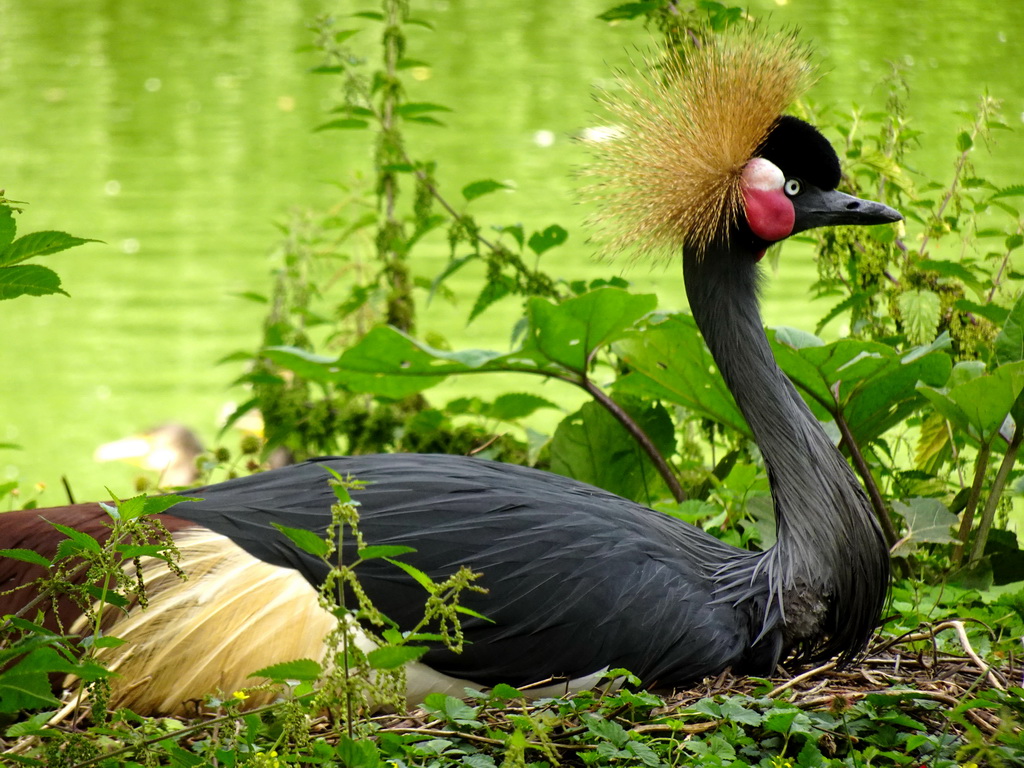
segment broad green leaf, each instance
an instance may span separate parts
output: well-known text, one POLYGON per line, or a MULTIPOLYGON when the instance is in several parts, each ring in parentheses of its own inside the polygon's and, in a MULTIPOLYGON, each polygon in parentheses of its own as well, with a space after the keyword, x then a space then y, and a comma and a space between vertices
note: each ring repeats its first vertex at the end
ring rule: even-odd
POLYGON ((581 717, 582 722, 590 732, 597 736, 610 742, 621 749, 629 740, 629 734, 622 726, 615 722, 590 713, 584 713, 581 717))
POLYGON ((283 534, 304 552, 319 557, 326 557, 329 551, 328 543, 320 535, 305 529, 285 526, 272 521, 271 525, 283 534))
POLYGON ((1000 325, 1005 322, 1009 314, 1009 310, 993 303, 982 304, 965 298, 955 300, 954 305, 958 310, 983 317, 989 320, 995 324, 1000 325))
POLYGON ((5 205, 0 205, 0 249, 4 249, 13 241, 16 234, 16 222, 11 208, 5 205))
POLYGON ((367 560, 379 558, 391 558, 415 552, 416 548, 400 545, 371 545, 358 550, 358 557, 362 560, 367 560))
POLYGON ((622 337, 640 318, 654 310, 658 301, 654 295, 646 294, 636 295, 617 288, 601 288, 556 304, 541 298, 531 298, 528 304, 529 333, 534 344, 545 358, 578 373, 585 372, 593 351, 622 337))
POLYGON ((505 275, 498 275, 485 282, 467 318, 467 325, 471 323, 493 304, 511 294, 514 289, 514 283, 511 278, 505 275))
POLYGON ((277 681, 293 680, 304 681, 314 681, 319 678, 323 671, 322 666, 317 662, 311 659, 299 659, 291 661, 280 663, 265 667, 250 674, 249 678, 262 677, 277 681))
POLYGON ((965 131, 958 134, 956 142, 957 150, 961 152, 966 152, 973 148, 974 144, 972 137, 967 131, 965 131))
POLYGON ((959 541, 951 534, 951 529, 958 524, 958 518, 939 500, 931 498, 913 498, 903 502, 894 502, 893 508, 905 521, 907 532, 893 551, 893 556, 906 556, 913 552, 917 543, 938 543, 942 544, 955 543, 959 541))
POLYGON ((450 374, 468 372, 498 357, 499 353, 480 350, 468 350, 454 353, 436 349, 421 343, 392 327, 376 326, 356 345, 346 350, 335 364, 334 379, 354 391, 369 392, 391 398, 399 399, 436 385, 450 374))
POLYGON ((629 330, 613 347, 632 372, 616 381, 616 391, 651 396, 681 405, 699 415, 729 427, 750 437, 749 429, 717 369, 691 314, 677 313, 652 319, 641 328, 629 330))
MULTIPOLYGON (((53 695, 46 669, 29 668, 22 662, 0 673, 0 713, 10 714, 25 710, 56 706, 61 703, 53 695)), ((41 649, 38 653, 48 651, 51 658, 58 655, 50 649, 41 649)))
POLYGON ((27 234, 10 243, 0 251, 0 266, 7 266, 14 265, 33 257, 47 255, 62 251, 85 243, 97 241, 75 237, 59 231, 41 231, 27 234))
POLYGON ((0 267, 0 300, 12 299, 22 295, 30 295, 39 296, 57 293, 68 295, 61 287, 60 277, 51 269, 38 265, 20 265, 11 267, 0 267))
POLYGON ((502 189, 510 189, 509 185, 491 179, 487 179, 470 183, 462 189, 462 193, 467 202, 502 189))
POLYGON ((480 724, 476 719, 479 713, 479 708, 470 706, 465 702, 452 696, 439 693, 433 693, 427 695, 424 701, 424 708, 436 715, 451 723, 480 726, 480 724))
POLYGON ((746 725, 755 727, 761 725, 764 719, 764 715, 756 711, 747 708, 732 699, 725 699, 721 704, 721 709, 722 717, 727 719, 730 722, 738 722, 746 725))
POLYGON ((504 354, 486 350, 471 349, 452 352, 431 347, 389 326, 377 326, 336 359, 324 358, 296 348, 274 347, 264 350, 264 354, 274 362, 310 380, 335 383, 355 392, 366 392, 393 399, 399 399, 436 385, 450 375, 489 371, 504 371, 556 375, 566 378, 572 373, 582 374, 594 350, 619 338, 629 326, 653 308, 656 297, 632 295, 620 289, 602 288, 556 305, 536 297, 529 302, 529 328, 523 346, 514 352, 504 354))
POLYGON ((563 243, 568 239, 568 232, 563 228, 555 224, 548 227, 542 231, 534 232, 530 237, 527 243, 528 247, 538 255, 542 255, 546 251, 563 243))
MULTIPOLYGON (((6 729, 3 733, 9 738, 16 739, 32 735, 46 735, 48 721, 56 714, 55 710, 51 711, 47 710, 38 713, 26 719, 15 723, 6 729)), ((24 763, 27 765, 35 765, 39 764, 33 761, 24 763)))
POLYGON ((998 335, 996 338, 994 347, 996 360, 1000 363, 1016 362, 1024 359, 1024 293, 1017 300, 998 335))
POLYGON ((918 268, 936 273, 941 277, 958 279, 968 286, 976 289, 980 292, 982 284, 977 274, 966 266, 956 261, 924 259, 917 264, 918 268))
POLYGON ((809 347, 820 347, 825 345, 825 342, 817 336, 809 332, 800 329, 784 326, 774 328, 774 339, 777 343, 784 344, 792 348, 797 350, 809 347))
POLYGON ((0 558, 8 558, 38 565, 44 568, 49 568, 52 564, 50 560, 42 555, 32 550, 20 548, 13 548, 9 549, 0 549, 0 558))
POLYGON ((777 332, 768 332, 778 364, 796 386, 818 418, 831 419, 842 416, 859 444, 863 445, 877 439, 887 430, 904 420, 921 400, 915 385, 920 381, 933 386, 942 385, 948 378, 952 362, 941 350, 949 343, 945 336, 929 346, 912 350, 903 357, 889 346, 875 342, 845 339, 822 346, 809 346, 799 349, 779 342, 777 332))
POLYGON ((409 662, 417 660, 430 649, 425 646, 386 646, 370 651, 367 655, 368 662, 372 668, 380 670, 398 668, 409 662))
POLYGON ((663 4, 660 0, 647 0, 644 2, 634 2, 622 4, 614 7, 598 15, 598 19, 609 22, 634 19, 646 14, 651 11, 661 8, 663 4))
POLYGON ((497 397, 484 411, 488 417, 504 421, 515 421, 530 415, 540 409, 559 409, 558 405, 547 399, 536 395, 525 393, 505 393, 497 397))
POLYGON ((505 683, 499 683, 492 688, 489 695, 494 698, 507 701, 516 699, 523 698, 524 694, 520 690, 505 683))
POLYGON ((124 645, 127 641, 118 637, 110 636, 101 636, 95 638, 92 644, 93 647, 100 648, 115 648, 124 645))
POLYGON ((70 541, 74 542, 75 546, 80 549, 90 551, 95 553, 99 553, 101 549, 99 542, 90 535, 65 525, 48 521, 56 529, 67 536, 70 541))
POLYGON ((939 295, 929 290, 916 289, 903 292, 897 297, 897 303, 907 337, 912 344, 918 345, 930 343, 935 338, 941 312, 941 301, 939 295))
POLYGON ((377 745, 369 738, 354 739, 344 734, 340 737, 335 751, 341 765, 347 768, 378 768, 384 765, 396 765, 395 761, 382 762, 377 745))
MULTIPOLYGON (((918 389, 944 417, 948 419, 959 429, 984 443, 990 442, 1002 425, 1024 389, 1024 361, 1003 364, 991 373, 965 379, 965 375, 977 372, 977 366, 958 365, 953 374, 960 372, 959 383, 941 389, 923 384, 919 385, 918 389)), ((951 375, 950 382, 956 378, 951 375)))
MULTIPOLYGON (((667 495, 663 480, 647 456, 618 420, 597 402, 588 402, 558 425, 551 443, 551 471, 601 487, 620 496, 649 503, 667 495)), ((674 449, 674 428, 668 412, 660 404, 655 406, 630 398, 620 403, 652 440, 661 455, 670 456, 674 449)))
POLYGON ((160 514, 180 503, 186 501, 199 501, 197 498, 171 494, 156 496, 141 495, 122 501, 116 505, 116 510, 110 512, 113 518, 126 520, 132 520, 144 515, 160 514))

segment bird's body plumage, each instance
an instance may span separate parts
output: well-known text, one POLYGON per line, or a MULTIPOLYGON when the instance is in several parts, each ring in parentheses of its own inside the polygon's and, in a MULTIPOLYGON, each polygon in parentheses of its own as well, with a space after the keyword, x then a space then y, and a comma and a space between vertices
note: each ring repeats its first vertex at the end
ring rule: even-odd
MULTIPOLYGON (((465 619, 466 646, 460 655, 437 648, 423 660, 438 671, 489 686, 499 682, 521 685, 549 678, 576 678, 610 667, 626 667, 649 683, 692 680, 693 671, 747 666, 750 641, 762 631, 745 602, 736 605, 718 600, 716 573, 726 560, 751 558, 697 528, 594 487, 550 473, 465 457, 439 455, 393 454, 322 459, 193 491, 205 501, 180 505, 172 513, 227 536, 258 559, 297 570, 316 585, 326 573, 323 562, 294 548, 270 523, 283 522, 322 534, 329 522, 333 494, 325 467, 368 483, 351 494, 359 504, 361 530, 369 545, 410 545, 418 550, 401 558, 439 581, 465 565, 483 576, 478 582, 488 594, 465 593, 464 603, 491 620, 465 619)), ((379 558, 365 562, 356 573, 365 589, 385 614, 409 630, 422 616, 425 591, 393 564, 379 558)), ((760 672, 771 671, 775 659, 755 665, 760 672)), ((350 537, 348 558, 355 560, 350 537)))

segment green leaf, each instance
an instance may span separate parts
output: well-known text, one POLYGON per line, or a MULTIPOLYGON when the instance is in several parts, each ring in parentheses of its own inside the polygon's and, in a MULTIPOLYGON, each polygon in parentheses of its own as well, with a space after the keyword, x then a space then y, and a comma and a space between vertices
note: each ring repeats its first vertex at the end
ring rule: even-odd
POLYGON ((272 521, 271 525, 282 533, 304 552, 322 558, 327 556, 329 549, 327 542, 319 535, 307 529, 288 527, 272 521))
POLYGON ((416 548, 400 545, 374 545, 358 550, 358 557, 362 560, 367 560, 381 558, 390 558, 415 552, 416 548))
POLYGON ((907 531, 893 551, 894 557, 906 556, 912 553, 917 543, 937 543, 942 544, 955 543, 959 540, 951 534, 951 529, 959 523, 956 515, 952 514, 944 504, 935 498, 911 498, 904 502, 894 502, 893 509, 904 519, 907 531))
POLYGON ((527 243, 528 247, 532 250, 539 256, 548 250, 565 242, 568 237, 568 233, 565 229, 558 225, 552 225, 540 232, 534 232, 530 237, 527 243))
POLYGON ((85 243, 97 241, 70 236, 66 233, 57 231, 42 231, 28 234, 10 243, 0 251, 0 266, 14 265, 33 257, 47 255, 62 251, 85 243))
POLYGON ((370 123, 366 120, 357 118, 341 118, 322 123, 314 128, 315 132, 327 130, 344 130, 363 129, 368 127, 370 123))
MULTIPOLYGON (((620 496, 649 503, 667 494, 663 480, 649 457, 614 416, 597 402, 589 402, 560 423, 551 441, 551 471, 601 487, 620 496)), ((653 404, 631 397, 624 397, 619 404, 652 440, 662 456, 670 456, 675 448, 674 426, 667 410, 659 403, 653 404)))
POLYGON ((529 335, 534 345, 545 358, 580 374, 587 369, 588 362, 596 350, 625 336, 629 328, 656 308, 657 300, 653 294, 633 294, 617 288, 600 288, 557 304, 534 296, 528 303, 529 335))
POLYGON ((657 316, 638 329, 631 330, 613 347, 631 372, 617 381, 616 391, 656 397, 682 406, 704 418, 710 419, 735 430, 743 435, 750 436, 749 429, 717 369, 691 315, 680 313, 664 316, 657 316))
POLYGON ((102 636, 94 638, 92 645, 97 648, 115 648, 124 645, 127 641, 117 637, 111 636, 102 636))
MULTIPOLYGON (((5 735, 9 738, 15 739, 33 735, 38 735, 44 733, 47 729, 47 723, 57 711, 42 711, 22 721, 15 723, 5 730, 5 735)), ((34 761, 24 763, 30 765, 42 765, 42 763, 34 761)))
POLYGON ((75 545, 79 549, 90 551, 96 553, 101 552, 101 546, 95 538, 88 534, 77 530, 68 526, 48 521, 54 528, 67 536, 75 545))
POLYGON ((370 651, 367 655, 368 662, 373 669, 381 670, 398 668, 409 662, 417 660, 430 649, 425 646, 386 646, 370 651))
POLYGON ((440 717, 448 722, 464 726, 481 726, 477 719, 479 708, 470 706, 463 701, 452 696, 439 693, 427 694, 424 700, 424 708, 433 714, 440 717))
POLYGON ((620 749, 629 741, 629 734, 622 726, 613 721, 605 719, 590 713, 584 713, 581 717, 582 722, 589 731, 599 738, 607 740, 620 749))
POLYGON ((822 346, 810 346, 799 349, 778 342, 777 333, 770 331, 769 338, 778 363, 820 419, 843 417, 859 445, 865 445, 880 438, 883 433, 909 416, 920 402, 918 381, 934 386, 947 382, 952 364, 948 356, 941 351, 949 342, 944 336, 931 345, 912 350, 902 357, 892 347, 876 342, 845 339, 822 346))
POLYGON ((514 282, 507 275, 499 275, 485 282, 467 318, 467 325, 471 323, 493 304, 511 294, 514 289, 514 282))
POLYGON ((1009 314, 1009 310, 994 303, 990 303, 982 304, 968 299, 963 298, 955 300, 954 305, 958 310, 983 317, 989 320, 995 324, 1000 325, 1005 322, 1009 314))
POLYGON ((664 765, 661 760, 653 749, 643 742, 631 739, 624 747, 625 751, 631 754, 641 762, 642 764, 651 768, 657 768, 664 765))
POLYGON ((919 385, 918 389, 944 417, 948 419, 959 429, 984 443, 990 442, 1005 420, 1024 388, 1024 360, 1002 365, 991 373, 962 380, 977 371, 977 365, 959 364, 950 378, 950 386, 941 389, 923 384, 919 385))
POLYGON ((1006 363, 1024 360, 1024 293, 1017 300, 995 340, 994 348, 996 360, 1000 363, 1006 363))
POLYGON ((1002 188, 992 195, 989 199, 994 199, 1006 197, 1015 197, 1024 196, 1024 185, 1012 185, 1007 187, 1002 188))
POLYGON ((13 241, 16 234, 16 222, 14 218, 13 211, 9 206, 4 205, 0 205, 0 249, 5 249, 13 241))
POLYGON ((966 152, 973 147, 974 143, 970 133, 965 131, 958 134, 956 142, 957 150, 961 152, 966 152))
POLYGON ((541 409, 553 409, 558 410, 559 406, 551 401, 536 395, 524 393, 505 393, 500 395, 489 405, 484 410, 486 416, 503 421, 514 421, 524 418, 541 409))
POLYGON ((462 194, 467 201, 471 201, 479 197, 492 193, 501 189, 511 189, 509 185, 493 180, 488 179, 470 183, 462 189, 462 194))
POLYGON ((914 289, 903 292, 897 297, 897 303, 905 332, 911 343, 917 345, 930 343, 935 337, 941 313, 941 300, 938 294, 929 290, 914 289))
MULTIPOLYGON (((342 735, 335 749, 336 754, 341 764, 347 768, 378 768, 385 763, 381 761, 377 745, 370 738, 354 739, 346 735, 342 735)), ((388 764, 394 764, 393 760, 388 764)))
POLYGON ((10 549, 0 549, 0 557, 4 557, 34 564, 48 569, 52 564, 50 560, 42 555, 32 550, 20 548, 14 548, 10 549))
POLYGON ((317 680, 323 672, 322 666, 317 662, 311 659, 300 659, 267 666, 248 675, 249 678, 261 677, 281 682, 286 680, 313 681, 317 680))
POLYGON ((523 692, 516 688, 504 683, 499 683, 492 688, 490 692, 490 697, 506 701, 518 699, 524 696, 523 692))
POLYGON ((61 281, 58 275, 51 269, 38 265, 21 265, 0 268, 0 300, 12 299, 22 295, 30 295, 39 296, 57 293, 68 295, 61 287, 61 281))
POLYGON ((382 558, 404 571, 409 575, 426 590, 432 594, 434 590, 435 585, 428 575, 419 569, 409 564, 402 561, 389 558, 382 558))
POLYGON ((453 112, 450 108, 440 104, 425 102, 409 102, 400 105, 395 109, 395 113, 401 116, 405 117, 424 114, 432 112, 453 112))
POLYGON ((734 700, 730 698, 724 700, 721 704, 721 716, 730 722, 737 722, 754 727, 760 726, 764 719, 764 715, 754 710, 749 709, 743 706, 734 700))
POLYGON ((644 2, 634 2, 622 4, 605 11, 597 16, 598 20, 608 21, 608 22, 633 19, 646 14, 659 8, 664 4, 659 0, 648 0, 644 2))

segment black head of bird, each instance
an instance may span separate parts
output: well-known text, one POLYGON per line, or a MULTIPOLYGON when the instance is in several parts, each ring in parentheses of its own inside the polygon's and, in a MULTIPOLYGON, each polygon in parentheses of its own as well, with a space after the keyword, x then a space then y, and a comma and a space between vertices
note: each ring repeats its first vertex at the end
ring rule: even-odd
MULTIPOLYGON (((247 684, 251 669, 294 658, 322 658, 325 623, 314 589, 327 577, 325 564, 291 546, 273 527, 274 523, 324 532, 334 498, 323 465, 368 483, 355 492, 366 542, 414 547, 405 560, 438 581, 465 565, 480 573, 487 593, 469 595, 464 603, 490 619, 465 618, 463 653, 433 647, 420 661, 435 677, 409 695, 419 698, 446 678, 456 694, 464 683, 525 685, 551 679, 586 685, 607 668, 628 668, 648 686, 677 687, 730 668, 741 673, 770 674, 783 656, 852 658, 865 646, 882 610, 888 582, 888 552, 864 493, 845 460, 773 360, 757 306, 758 262, 767 246, 812 226, 897 221, 895 210, 838 193, 839 164, 829 144, 810 124, 781 115, 809 80, 806 56, 793 37, 754 33, 712 43, 627 90, 627 99, 612 105, 625 129, 619 138, 598 150, 596 195, 604 204, 603 224, 613 246, 683 254, 685 284, 692 311, 718 366, 757 439, 770 480, 778 526, 777 544, 763 553, 738 550, 689 525, 588 485, 537 470, 464 457, 406 454, 326 458, 194 490, 201 502, 180 505, 163 518, 183 554, 182 567, 203 574, 184 583, 170 578, 153 587, 149 610, 108 631, 130 642, 115 650, 124 685, 114 690, 114 703, 141 711, 172 711, 215 686, 227 691, 247 684)), ((422 619, 424 594, 413 580, 381 558, 360 565, 359 580, 373 602, 404 630, 422 619)), ((0 534, 3 547, 41 546, 54 533, 35 511, 6 515, 0 534)), ((41 512, 46 519, 94 525, 102 511, 83 506, 41 512)), ((0 560, 0 587, 25 578, 24 562, 0 560)))

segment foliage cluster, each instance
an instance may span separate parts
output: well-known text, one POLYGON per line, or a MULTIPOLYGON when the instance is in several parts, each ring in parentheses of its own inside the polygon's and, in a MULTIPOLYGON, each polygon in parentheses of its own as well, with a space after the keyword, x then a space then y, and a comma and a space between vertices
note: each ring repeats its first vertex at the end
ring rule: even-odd
MULTIPOLYGON (((408 97, 402 74, 423 63, 407 55, 406 26, 422 25, 402 0, 382 0, 382 11, 354 15, 355 29, 317 21, 318 75, 338 79, 339 105, 322 128, 364 138, 374 157, 372 190, 348 189, 331 211, 297 213, 287 222, 271 296, 260 351, 231 356, 251 364, 243 377, 255 396, 237 414, 258 406, 266 418, 271 449, 281 444, 297 454, 407 450, 471 453, 541 465, 663 509, 740 546, 766 547, 773 539, 769 485, 751 436, 688 314, 658 312, 654 297, 636 294, 619 278, 587 284, 552 276, 537 266, 566 243, 568 232, 557 224, 534 230, 518 222, 485 226, 467 211, 475 200, 504 186, 487 178, 468 184, 455 204, 436 186, 433 163, 409 151, 409 126, 440 126, 445 106, 408 97), (510 332, 512 350, 452 350, 444 339, 416 337, 416 298, 446 299, 449 277, 470 264, 482 265, 486 278, 466 321, 471 322, 503 298, 520 297, 524 316, 510 332), (523 373, 573 384, 592 399, 546 436, 528 419, 558 406, 537 394, 513 391, 431 405, 425 393, 446 377, 499 372, 523 373), (447 268, 431 279, 417 275, 413 256, 441 238, 451 253, 447 268), (367 28, 380 32, 380 61, 372 64, 351 46, 367 28)), ((1020 213, 1013 203, 1024 187, 998 187, 971 171, 970 156, 985 133, 1003 128, 988 98, 957 139, 954 177, 944 185, 908 176, 900 159, 920 138, 905 115, 903 84, 896 72, 885 112, 819 112, 842 138, 848 190, 888 202, 907 213, 907 230, 832 230, 811 236, 822 272, 815 291, 832 302, 815 333, 839 318, 850 326, 847 336, 830 344, 809 333, 783 328, 769 332, 774 353, 814 412, 830 427, 868 489, 897 561, 914 579, 896 587, 887 634, 900 635, 951 617, 970 620, 964 637, 993 665, 1012 665, 1024 627, 1024 600, 1011 589, 998 598, 988 587, 1024 580, 1020 547, 1006 527, 1024 421, 1024 306, 1012 257, 1024 243, 1020 213)), ((341 670, 307 660, 261 672, 285 690, 281 703, 244 713, 244 690, 210 700, 217 717, 192 723, 103 710, 106 671, 93 661, 93 649, 119 641, 103 636, 97 620, 80 646, 25 616, 6 619, 0 652, 0 715, 44 709, 7 727, 6 736, 32 746, 9 759, 25 765, 348 765, 679 765, 683 764, 780 766, 1023 764, 1021 690, 982 685, 950 709, 911 691, 888 689, 812 708, 773 694, 767 683, 749 693, 709 697, 684 705, 627 689, 535 702, 505 685, 461 700, 438 695, 427 699, 424 725, 367 718, 357 686, 378 686, 370 698, 392 702, 402 664, 418 656, 417 641, 442 637, 457 643, 457 592, 473 587, 470 573, 441 585, 426 583, 426 615, 450 631, 398 633, 366 603, 348 606, 331 585, 359 583, 353 565, 329 560, 337 545, 283 530, 297 545, 328 560, 334 575, 322 598, 340 621, 331 646, 341 670), (47 675, 70 672, 88 683, 92 727, 47 727, 54 714, 47 675), (352 639, 353 617, 382 626, 376 650, 361 651, 352 639), (1002 714, 1006 728, 983 732, 969 715, 973 708, 1002 714)), ((81 599, 116 605, 132 596, 132 562, 144 555, 175 562, 166 542, 130 538, 154 502, 140 497, 110 508, 114 533, 103 543, 71 528, 56 558, 25 551, 2 553, 50 569, 52 586, 86 583, 81 599), (81 579, 69 570, 72 556, 83 556, 98 569, 81 579)), ((702 0, 687 10, 665 0, 618 5, 601 16, 608 21, 642 19, 682 47, 747 19, 741 10, 702 0)), ((19 264, 13 225, 5 228, 0 207, 0 292, 19 264)), ((912 638, 916 652, 933 643, 963 651, 949 634, 912 638)), ((388 557, 402 568, 401 552, 366 544, 360 558, 388 557)), ((353 512, 341 482, 338 514, 353 512)))

